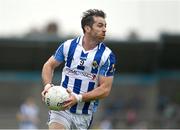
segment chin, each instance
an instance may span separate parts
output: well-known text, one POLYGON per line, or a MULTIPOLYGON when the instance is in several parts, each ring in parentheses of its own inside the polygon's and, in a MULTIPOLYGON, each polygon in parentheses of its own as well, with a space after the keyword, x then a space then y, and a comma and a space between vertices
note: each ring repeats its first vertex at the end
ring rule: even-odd
POLYGON ((101 42, 105 40, 105 37, 103 36, 101 37, 99 37, 99 41, 101 42))

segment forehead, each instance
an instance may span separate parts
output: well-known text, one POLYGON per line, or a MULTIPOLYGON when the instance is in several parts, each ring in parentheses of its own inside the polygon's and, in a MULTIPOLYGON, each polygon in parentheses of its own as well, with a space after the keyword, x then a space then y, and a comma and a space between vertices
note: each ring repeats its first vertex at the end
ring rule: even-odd
POLYGON ((106 20, 102 17, 97 16, 93 16, 94 22, 94 23, 99 24, 100 23, 105 25, 106 24, 106 20))

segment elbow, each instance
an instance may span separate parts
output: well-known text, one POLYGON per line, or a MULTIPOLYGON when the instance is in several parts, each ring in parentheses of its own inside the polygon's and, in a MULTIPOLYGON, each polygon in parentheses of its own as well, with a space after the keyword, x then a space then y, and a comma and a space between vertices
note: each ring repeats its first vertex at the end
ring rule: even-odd
POLYGON ((103 98, 107 97, 107 95, 108 97, 110 93, 110 89, 104 89, 103 98))
POLYGON ((107 91, 105 94, 105 97, 109 96, 110 92, 111 91, 107 91))

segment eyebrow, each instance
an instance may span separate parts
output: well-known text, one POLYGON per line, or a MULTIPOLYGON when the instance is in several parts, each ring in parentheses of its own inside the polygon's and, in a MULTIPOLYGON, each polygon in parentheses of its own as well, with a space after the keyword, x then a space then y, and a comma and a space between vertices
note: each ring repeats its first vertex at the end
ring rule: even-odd
POLYGON ((106 25, 106 22, 105 24, 101 22, 100 22, 96 24, 106 25))

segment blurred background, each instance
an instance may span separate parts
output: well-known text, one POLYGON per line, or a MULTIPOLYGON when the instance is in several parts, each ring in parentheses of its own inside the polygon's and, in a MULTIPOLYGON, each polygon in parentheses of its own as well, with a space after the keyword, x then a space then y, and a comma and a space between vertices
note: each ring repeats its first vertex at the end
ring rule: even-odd
MULTIPOLYGON (((63 41, 83 34, 80 23, 82 13, 88 9, 93 8, 103 9, 107 15, 107 37, 105 41, 106 45, 110 47, 115 53, 117 58, 116 71, 112 91, 109 97, 101 101, 98 110, 95 114, 92 128, 110 129, 123 128, 154 128, 159 129, 172 128, 170 129, 180 128, 180 62, 179 58, 180 54, 180 0, 125 0, 103 0, 105 1, 97 0, 86 1, 78 0, 74 1, 66 0, 0 0, 0 93, 0 129, 18 129, 20 124, 19 122, 22 118, 21 113, 34 115, 33 119, 37 124, 38 128, 44 129, 48 128, 46 124, 48 117, 48 111, 46 106, 42 103, 40 94, 43 87, 41 83, 41 70, 44 63, 55 51, 56 49, 63 41), (31 107, 26 110, 25 102, 29 103, 31 107), (30 96, 31 100, 26 101, 30 96)), ((54 84, 60 84, 61 70, 62 66, 60 66, 55 73, 54 84)))

